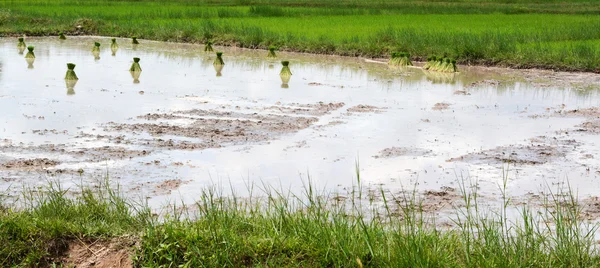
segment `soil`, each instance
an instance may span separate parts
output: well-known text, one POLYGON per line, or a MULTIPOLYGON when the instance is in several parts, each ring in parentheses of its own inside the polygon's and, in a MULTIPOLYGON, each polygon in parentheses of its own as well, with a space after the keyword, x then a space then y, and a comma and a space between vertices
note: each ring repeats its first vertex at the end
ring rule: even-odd
POLYGON ((433 153, 431 150, 427 150, 418 148, 400 147, 389 147, 391 148, 382 149, 384 150, 380 151, 378 155, 372 156, 375 158, 393 158, 403 156, 425 156, 430 155, 433 153))
POLYGON ((571 140, 556 140, 545 137, 538 137, 531 140, 530 144, 522 144, 502 146, 449 159, 448 162, 460 161, 474 163, 497 164, 504 163, 508 163, 528 165, 535 165, 544 164, 557 159, 565 157, 567 153, 573 151, 577 148, 578 142, 571 140))
POLYGON ((436 103, 432 108, 432 110, 445 110, 449 108, 451 104, 442 102, 443 103, 436 103))
POLYGON ((60 162, 46 158, 34 158, 32 159, 22 159, 10 160, 6 162, 0 164, 0 169, 7 170, 15 169, 16 170, 26 170, 43 169, 49 167, 57 166, 60 162))
POLYGON ((379 107, 368 105, 357 105, 347 109, 347 112, 352 113, 371 113, 376 112, 374 113, 379 113, 388 108, 386 107, 379 107))
POLYGON ((62 262, 68 267, 86 268, 90 267, 103 268, 124 268, 133 267, 132 256, 132 249, 135 243, 126 239, 116 239, 109 241, 89 241, 85 242, 80 240, 73 241, 69 243, 69 248, 62 262))

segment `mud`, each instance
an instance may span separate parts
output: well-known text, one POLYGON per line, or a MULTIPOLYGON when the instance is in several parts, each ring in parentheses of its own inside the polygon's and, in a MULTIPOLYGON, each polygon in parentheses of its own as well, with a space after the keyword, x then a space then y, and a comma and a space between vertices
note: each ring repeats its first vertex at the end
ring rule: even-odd
POLYGON ((552 139, 545 137, 538 137, 530 140, 530 144, 519 144, 502 146, 465 155, 447 160, 449 162, 459 161, 473 163, 498 164, 509 163, 523 165, 539 165, 560 159, 565 157, 567 153, 574 151, 580 143, 574 140, 564 140, 552 139))
POLYGON ((433 154, 433 151, 431 150, 422 149, 418 148, 396 147, 392 147, 384 149, 378 153, 379 154, 372 157, 377 158, 393 158, 403 156, 411 156, 415 157, 428 156, 433 154))
POLYGON ((24 170, 43 169, 49 167, 57 166, 60 162, 46 158, 34 158, 32 159, 23 159, 11 160, 4 162, 0 162, 0 169, 4 169, 6 170, 11 169, 24 170))
POLYGON ((384 111, 388 107, 378 107, 370 105, 364 105, 360 104, 362 105, 357 105, 349 108, 348 107, 347 112, 352 113, 380 113, 384 111))
POLYGON ((436 103, 432 108, 432 110, 444 110, 449 109, 449 108, 451 104, 442 102, 443 103, 436 103))

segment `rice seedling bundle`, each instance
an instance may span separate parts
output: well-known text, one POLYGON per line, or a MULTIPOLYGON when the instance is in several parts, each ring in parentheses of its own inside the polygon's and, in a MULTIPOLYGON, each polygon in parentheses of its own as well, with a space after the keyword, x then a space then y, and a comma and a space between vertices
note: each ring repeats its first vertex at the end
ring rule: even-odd
POLYGON ((224 64, 224 60, 223 62, 222 56, 223 52, 216 52, 216 54, 217 58, 214 60, 213 65, 216 66, 220 66, 218 65, 223 66, 224 64))
POLYGON ((212 41, 207 41, 206 45, 205 43, 204 51, 207 52, 212 52, 214 51, 212 45, 213 44, 212 41))
POLYGON ((129 70, 131 72, 141 72, 142 70, 139 63, 140 60, 141 59, 136 57, 132 59, 134 61, 129 70))
POLYGON ((391 66, 412 66, 412 63, 410 59, 410 54, 405 52, 393 52, 392 51, 390 60, 388 64, 391 66))
POLYGON ((65 80, 78 80, 78 78, 74 71, 74 69, 76 66, 75 64, 71 63, 67 63, 67 67, 68 69, 66 73, 65 80))
POLYGON ((267 58, 275 58, 277 57, 276 52, 276 47, 274 46, 270 46, 268 50, 268 53, 267 58))
POLYGON ((289 61, 283 61, 281 62, 283 66, 280 72, 280 77, 282 81, 283 84, 287 84, 291 78, 292 74, 290 69, 289 66, 289 61))
POLYGON ((434 56, 430 56, 427 58, 427 62, 424 64, 423 69, 425 70, 429 70, 434 66, 436 61, 437 61, 437 58, 434 54, 434 56))
POLYGON ((119 47, 117 43, 115 38, 112 38, 111 41, 111 46, 110 46, 112 53, 113 57, 115 55, 119 47))
POLYGON ((33 46, 29 46, 27 47, 28 51, 28 52, 25 57, 27 59, 35 59, 34 48, 33 46))
POLYGON ((59 39, 62 40, 66 40, 66 38, 63 32, 59 32, 59 39))
POLYGON ((22 54, 26 48, 27 47, 24 41, 24 38, 18 38, 18 42, 17 47, 19 51, 19 54, 22 54))
POLYGON ((99 42, 95 42, 94 45, 93 49, 92 47, 92 52, 98 52, 99 54, 100 50, 100 44, 99 42))
POLYGON ((132 39, 132 44, 137 44, 135 45, 139 44, 139 43, 136 36, 133 36, 132 39))

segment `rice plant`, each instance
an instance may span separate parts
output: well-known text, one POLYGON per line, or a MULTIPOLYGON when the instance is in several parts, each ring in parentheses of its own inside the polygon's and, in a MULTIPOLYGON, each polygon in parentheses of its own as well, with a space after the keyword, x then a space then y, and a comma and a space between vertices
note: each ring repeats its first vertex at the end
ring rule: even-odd
POLYGON ((214 66, 223 65, 225 65, 223 60, 222 58, 223 52, 216 52, 216 56, 217 56, 213 63, 214 66))
POLYGON ((274 46, 270 46, 268 49, 268 53, 267 58, 275 58, 277 57, 276 52, 277 48, 274 46))
POLYGON ((32 46, 28 46, 27 48, 28 52, 25 56, 26 61, 28 64, 28 68, 31 69, 33 68, 33 64, 35 60, 34 47, 32 46))
POLYGON ((139 44, 139 43, 136 36, 133 36, 132 39, 132 44, 136 45, 139 44))
POLYGON ((59 32, 59 40, 66 40, 66 37, 63 32, 59 32))
POLYGON ((134 57, 133 60, 134 61, 131 66, 129 70, 131 72, 141 72, 142 70, 139 63, 140 59, 141 58, 134 57))
POLYGON ((92 49, 92 53, 94 56, 96 60, 100 58, 99 56, 100 54, 100 44, 99 42, 95 42, 93 47, 92 49))
POLYGON ((75 69, 76 65, 72 63, 67 63, 67 67, 68 69, 65 76, 65 80, 78 80, 78 78, 75 72, 74 71, 74 67, 75 69))
POLYGON ((23 54, 23 53, 27 46, 26 45, 24 41, 24 38, 20 37, 19 39, 18 37, 18 42, 17 46, 19 53, 19 54, 23 54))
POLYGON ((280 72, 280 77, 282 82, 282 86, 287 86, 291 78, 292 74, 292 73, 289 67, 289 61, 282 61, 282 68, 280 72))
POLYGON ((429 56, 428 61, 423 67, 424 70, 434 71, 438 72, 451 73, 458 72, 458 70, 456 66, 456 61, 457 60, 446 57, 441 58, 443 57, 429 56))
POLYGON ((399 67, 412 66, 412 63, 410 59, 410 54, 405 52, 391 52, 391 57, 388 63, 391 66, 395 67, 399 67))
POLYGON ((207 41, 204 48, 204 52, 209 53, 214 52, 214 50, 212 46, 213 42, 209 40, 210 41, 207 41))
POLYGON ((118 51, 119 46, 118 45, 115 38, 112 38, 111 40, 111 44, 110 49, 111 47, 112 56, 115 56, 117 51, 118 51))

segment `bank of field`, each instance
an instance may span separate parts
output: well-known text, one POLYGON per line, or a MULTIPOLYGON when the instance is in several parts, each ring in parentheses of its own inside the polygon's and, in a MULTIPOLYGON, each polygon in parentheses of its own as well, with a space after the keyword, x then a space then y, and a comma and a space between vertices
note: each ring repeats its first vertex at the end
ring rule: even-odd
POLYGON ((289 195, 264 185, 256 190, 252 199, 221 195, 217 188, 208 188, 198 193, 198 202, 183 208, 167 208, 157 216, 141 203, 129 202, 105 184, 98 187, 71 189, 73 196, 53 182, 49 187, 28 191, 15 203, 0 201, 0 244, 0 267, 69 267, 94 263, 100 267, 214 267, 599 267, 600 259, 594 237, 598 226, 586 224, 581 217, 582 211, 570 193, 553 195, 540 207, 516 207, 519 217, 506 219, 507 211, 512 209, 508 198, 503 202, 505 207, 491 212, 479 207, 476 194, 464 191, 463 199, 456 208, 452 227, 439 227, 429 213, 423 212, 419 198, 409 193, 394 196, 384 190, 362 191, 359 183, 353 192, 342 196, 315 191, 309 184, 301 196, 289 195))
POLYGON ((24 1, 9 0, 0 2, 0 35, 55 35, 61 31, 71 34, 85 34, 130 37, 179 42, 204 42, 209 39, 218 44, 255 48, 266 48, 271 45, 279 46, 283 50, 371 57, 386 57, 392 51, 408 51, 416 59, 423 59, 432 54, 454 56, 460 63, 491 64, 519 67, 537 67, 567 70, 600 71, 600 1, 453 1, 449 2, 417 1, 368 1, 364 0, 346 1, 276 1, 272 0, 208 1, 112 1, 38 0, 24 1))

